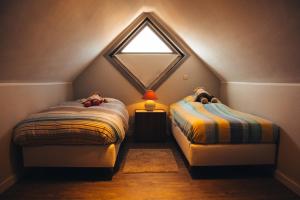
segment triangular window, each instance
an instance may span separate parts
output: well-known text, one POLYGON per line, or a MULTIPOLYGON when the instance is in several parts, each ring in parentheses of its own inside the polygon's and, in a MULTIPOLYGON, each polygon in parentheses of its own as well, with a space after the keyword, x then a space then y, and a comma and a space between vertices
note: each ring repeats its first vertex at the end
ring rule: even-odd
POLYGON ((173 51, 167 46, 165 42, 163 42, 161 38, 147 25, 129 42, 121 52, 124 53, 172 53, 173 51))

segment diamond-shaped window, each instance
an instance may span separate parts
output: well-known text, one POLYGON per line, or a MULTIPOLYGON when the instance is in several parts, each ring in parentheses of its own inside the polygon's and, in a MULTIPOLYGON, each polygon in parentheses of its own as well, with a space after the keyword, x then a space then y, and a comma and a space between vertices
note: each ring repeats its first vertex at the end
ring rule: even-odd
POLYGON ((111 49, 106 56, 111 63, 133 84, 142 93, 147 89, 151 89, 155 90, 169 76, 183 61, 187 55, 174 39, 158 22, 150 13, 144 13, 120 35, 124 36, 116 40, 111 49))

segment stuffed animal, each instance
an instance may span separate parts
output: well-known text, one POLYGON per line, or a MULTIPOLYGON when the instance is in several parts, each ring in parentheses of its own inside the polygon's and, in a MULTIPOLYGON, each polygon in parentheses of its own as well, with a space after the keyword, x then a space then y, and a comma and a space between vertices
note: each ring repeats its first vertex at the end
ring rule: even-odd
POLYGON ((92 106, 92 102, 88 100, 84 102, 83 103, 84 107, 88 107, 92 106))
POLYGON ((212 95, 209 94, 204 88, 200 87, 194 90, 196 98, 195 101, 200 102, 203 104, 206 104, 210 102, 213 103, 217 103, 220 101, 217 98, 212 95))
POLYGON ((211 100, 211 103, 218 103, 220 101, 215 97, 214 96, 211 100))
POLYGON ((212 98, 213 97, 208 94, 209 93, 204 92, 202 93, 201 93, 197 96, 196 100, 197 102, 201 102, 202 104, 206 104, 210 102, 212 98))
POLYGON ((89 97, 85 99, 81 99, 81 103, 86 107, 95 106, 99 106, 101 104, 106 102, 107 101, 98 94, 96 93, 94 94, 93 94, 89 97))

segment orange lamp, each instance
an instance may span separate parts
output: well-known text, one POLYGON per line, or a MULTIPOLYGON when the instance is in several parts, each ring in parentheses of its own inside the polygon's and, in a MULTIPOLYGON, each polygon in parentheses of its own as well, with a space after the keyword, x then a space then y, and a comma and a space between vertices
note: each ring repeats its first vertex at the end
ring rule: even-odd
POLYGON ((156 105, 154 100, 157 100, 158 99, 156 95, 153 90, 147 90, 144 94, 143 99, 147 100, 146 101, 144 105, 146 110, 149 111, 153 111, 155 109, 156 105))

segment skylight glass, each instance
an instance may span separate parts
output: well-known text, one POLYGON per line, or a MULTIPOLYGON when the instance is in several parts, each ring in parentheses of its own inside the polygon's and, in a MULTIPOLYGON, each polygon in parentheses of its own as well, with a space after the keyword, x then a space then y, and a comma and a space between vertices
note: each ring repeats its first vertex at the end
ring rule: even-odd
POLYGON ((125 47, 121 52, 124 53, 171 53, 173 52, 162 40, 149 26, 145 26, 125 47))

